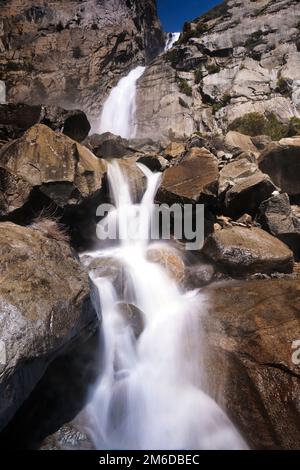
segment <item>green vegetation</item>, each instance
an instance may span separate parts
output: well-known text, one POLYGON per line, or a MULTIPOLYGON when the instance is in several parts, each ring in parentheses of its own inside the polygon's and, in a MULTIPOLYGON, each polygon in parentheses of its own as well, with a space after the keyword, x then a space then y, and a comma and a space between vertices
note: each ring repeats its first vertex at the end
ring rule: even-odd
POLYGON ((260 30, 255 32, 246 40, 246 41, 244 45, 249 51, 258 45, 261 44, 262 40, 262 38, 264 35, 264 33, 260 30))
POLYGON ((181 93, 182 93, 188 96, 192 96, 192 87, 188 84, 187 80, 181 78, 177 78, 178 85, 181 93))
POLYGON ((207 70, 209 74, 213 74, 221 72, 220 71, 220 67, 216 64, 211 64, 207 66, 207 70))
POLYGON ((173 48, 166 53, 166 58, 171 64, 173 68, 175 68, 182 62, 184 54, 184 52, 180 49, 173 48))
POLYGON ((74 47, 72 53, 73 51, 73 58, 77 59, 81 59, 79 58, 83 57, 82 52, 79 46, 75 46, 77 47, 74 47))
POLYGON ((201 20, 206 22, 212 20, 220 18, 222 16, 229 16, 228 5, 228 1, 225 1, 219 5, 216 6, 200 17, 199 20, 201 19, 201 20))
POLYGON ((7 69, 10 71, 23 71, 32 72, 34 69, 33 64, 32 66, 31 62, 27 62, 19 63, 21 62, 8 61, 7 64, 7 69))
POLYGON ((291 89, 287 80, 285 79, 280 75, 277 81, 276 92, 277 92, 284 96, 289 97, 291 96, 291 89))
POLYGON ((213 104, 212 106, 212 110, 214 114, 227 105, 231 100, 231 96, 228 94, 224 94, 221 100, 221 101, 218 102, 213 104))
POLYGON ((194 73, 195 73, 195 84, 200 84, 203 78, 203 76, 202 67, 201 69, 200 67, 196 69, 194 73))
POLYGON ((274 140, 279 140, 286 137, 291 137, 300 134, 300 119, 294 117, 287 123, 281 122, 274 113, 268 113, 265 115, 254 112, 255 113, 250 113, 238 118, 230 124, 229 129, 235 131, 252 136, 262 135, 262 134, 270 136, 274 140))
POLYGON ((206 23, 202 21, 198 21, 198 22, 195 29, 192 28, 191 23, 187 22, 184 24, 183 28, 183 32, 180 37, 179 41, 179 44, 186 44, 190 38, 196 38, 200 37, 207 32, 209 28, 208 27, 206 23))

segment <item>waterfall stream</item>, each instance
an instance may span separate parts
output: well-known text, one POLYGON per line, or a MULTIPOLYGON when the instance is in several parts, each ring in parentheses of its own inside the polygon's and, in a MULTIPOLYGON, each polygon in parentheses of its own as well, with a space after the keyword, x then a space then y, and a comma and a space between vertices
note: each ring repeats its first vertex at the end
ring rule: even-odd
POLYGON ((111 92, 104 104, 101 116, 99 130, 97 131, 101 134, 106 132, 110 132, 125 138, 135 138, 136 128, 134 120, 136 108, 136 104, 135 100, 136 94, 136 82, 141 77, 145 70, 146 67, 138 66, 125 77, 122 78, 117 85, 111 92))
POLYGON ((92 261, 104 259, 123 267, 124 288, 116 288, 114 281, 109 277, 99 277, 91 272, 92 279, 99 292, 99 313, 102 317, 104 367, 88 407, 93 440, 98 449, 244 449, 244 443, 226 416, 214 401, 194 384, 200 361, 198 348, 191 352, 190 335, 200 329, 198 321, 203 299, 200 292, 184 292, 159 264, 149 261, 147 255, 150 246, 144 239, 149 226, 155 195, 161 176, 143 168, 147 178, 147 188, 139 205, 134 206, 126 178, 116 160, 110 164, 108 174, 112 198, 116 207, 114 215, 119 229, 120 243, 117 247, 102 249, 86 254, 92 261), (137 309, 143 329, 140 335, 135 335, 134 329, 120 308, 124 303, 132 305, 137 309), (127 236, 129 225, 134 237, 127 236))
POLYGON ((173 33, 169 33, 167 34, 167 38, 165 48, 165 52, 171 49, 173 46, 179 39, 181 33, 177 32, 173 33))
MULTIPOLYGON (((201 338, 199 320, 204 301, 203 294, 198 291, 185 292, 161 265, 150 260, 148 251, 154 248, 148 237, 156 192, 160 184, 161 174, 152 172, 143 165, 139 165, 146 178, 146 189, 139 203, 133 201, 129 182, 119 163, 115 160, 109 163, 108 176, 111 199, 115 208, 106 216, 117 225, 119 241, 108 247, 100 242, 97 249, 83 255, 86 264, 90 268, 90 276, 95 287, 94 303, 102 322, 102 345, 101 358, 103 365, 97 384, 93 390, 87 410, 91 433, 95 446, 99 449, 242 449, 247 447, 239 434, 220 407, 201 389, 200 346, 201 338), (103 266, 104 261, 109 269, 106 275, 90 267, 103 266), (122 274, 121 279, 111 275, 115 267, 121 267, 122 274)), ((134 97, 133 82, 144 71, 140 68, 121 81, 108 99, 102 115, 103 127, 111 131, 122 130, 124 135, 131 127, 134 97), (110 119, 114 102, 118 102, 117 123, 110 119)), ((156 242, 155 246, 163 251, 168 245, 156 242)))

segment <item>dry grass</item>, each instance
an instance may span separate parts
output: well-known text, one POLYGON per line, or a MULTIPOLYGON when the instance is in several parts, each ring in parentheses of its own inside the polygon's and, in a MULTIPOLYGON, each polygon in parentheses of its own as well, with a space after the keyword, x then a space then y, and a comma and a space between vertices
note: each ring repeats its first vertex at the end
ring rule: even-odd
POLYGON ((70 243, 70 238, 66 228, 55 219, 56 218, 46 217, 41 215, 32 222, 31 226, 32 228, 41 232, 48 238, 63 242, 70 243))

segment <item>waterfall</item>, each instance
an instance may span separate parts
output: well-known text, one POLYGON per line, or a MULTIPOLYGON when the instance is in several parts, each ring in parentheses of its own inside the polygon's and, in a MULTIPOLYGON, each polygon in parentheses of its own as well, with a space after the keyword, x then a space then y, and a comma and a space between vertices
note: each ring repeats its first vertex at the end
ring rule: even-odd
POLYGON ((165 52, 172 48, 174 44, 178 41, 181 33, 177 32, 175 33, 168 33, 167 36, 165 47, 165 52))
POLYGON ((136 108, 136 86, 137 80, 141 77, 145 70, 146 67, 138 66, 125 77, 123 77, 113 89, 104 104, 100 120, 99 128, 97 131, 101 134, 106 132, 110 132, 125 138, 131 138, 135 137, 136 131, 136 126, 134 120, 136 108))
MULTIPOLYGON (((134 205, 128 180, 117 162, 109 163, 108 176, 111 197, 115 208, 108 216, 115 220, 119 230, 120 243, 109 248, 101 247, 84 255, 87 266, 105 259, 111 268, 114 264, 122 267, 122 282, 117 282, 109 275, 100 275, 92 269, 89 274, 98 291, 98 299, 95 303, 102 318, 103 349, 101 356, 103 367, 87 408, 91 434, 97 449, 245 449, 246 445, 222 410, 201 388, 197 379, 200 359, 198 349, 193 347, 192 337, 197 331, 197 342, 201 339, 198 313, 203 303, 203 295, 197 291, 184 292, 162 266, 149 260, 149 250, 153 249, 153 245, 147 238, 152 214, 155 195, 160 182, 161 173, 154 173, 140 164, 140 169, 146 174, 147 186, 139 204, 134 205), (124 306, 130 304, 138 319, 140 332, 136 333, 131 317, 124 315, 124 306)), ((161 241, 160 249, 166 249, 161 241)))

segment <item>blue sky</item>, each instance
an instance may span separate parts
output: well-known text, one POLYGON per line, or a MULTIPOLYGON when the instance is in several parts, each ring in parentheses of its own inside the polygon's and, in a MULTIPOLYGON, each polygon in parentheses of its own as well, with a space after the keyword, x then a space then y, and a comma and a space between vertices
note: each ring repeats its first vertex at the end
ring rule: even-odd
POLYGON ((183 23, 187 20, 192 20, 203 13, 207 11, 214 6, 222 2, 220 0, 157 0, 158 9, 160 18, 162 22, 165 32, 177 32, 182 31, 182 27, 183 23))

